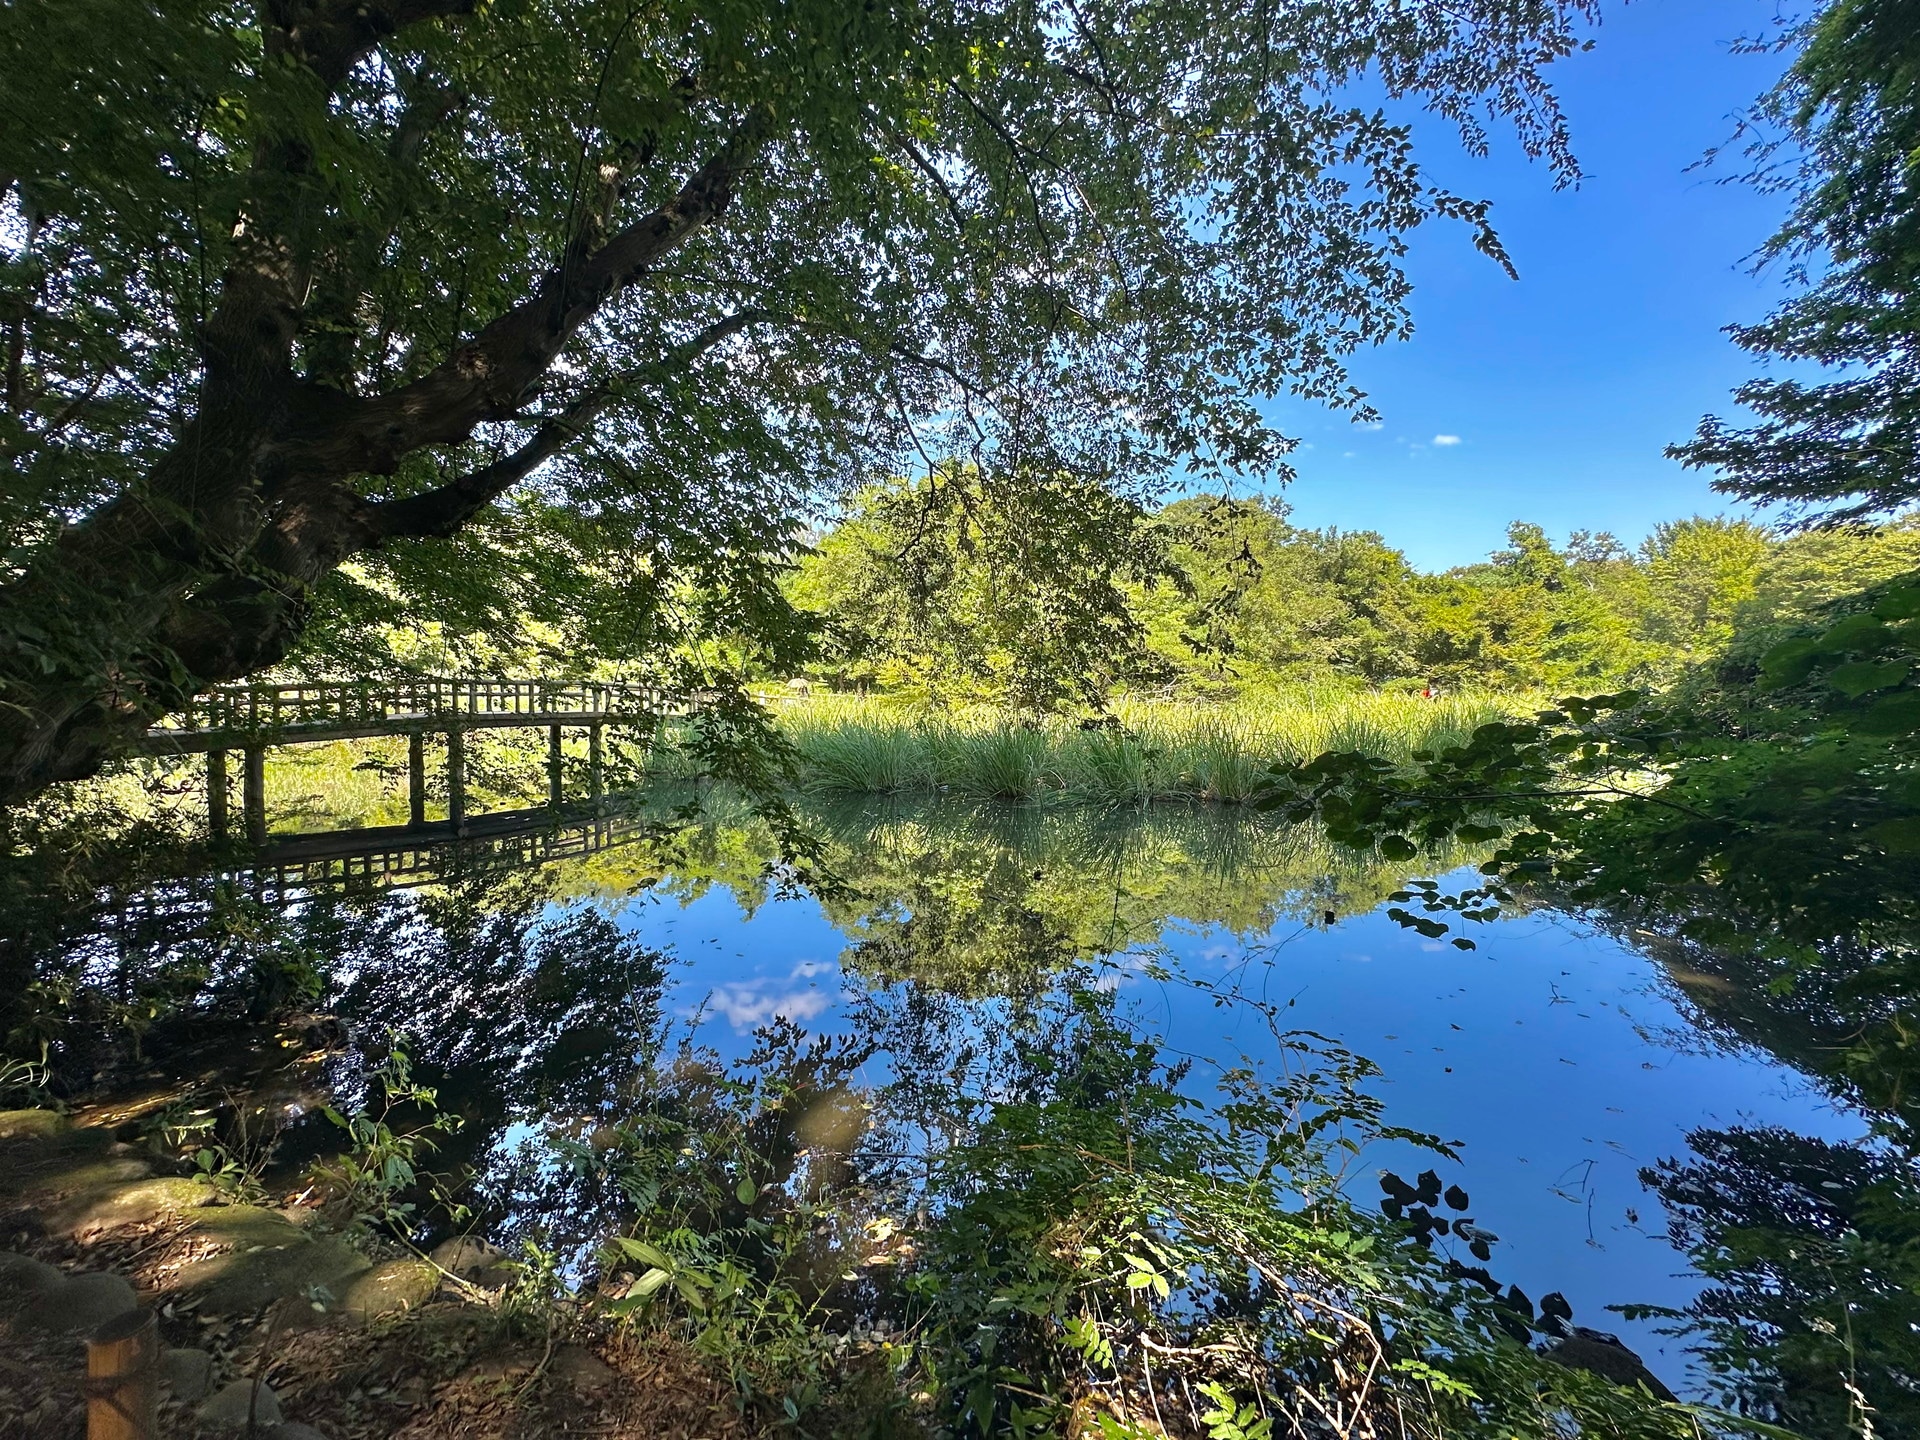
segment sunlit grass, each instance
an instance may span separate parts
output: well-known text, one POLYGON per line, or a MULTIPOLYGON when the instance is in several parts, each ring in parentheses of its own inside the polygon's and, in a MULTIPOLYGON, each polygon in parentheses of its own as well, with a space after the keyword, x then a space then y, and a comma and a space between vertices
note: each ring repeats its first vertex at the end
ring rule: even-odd
POLYGON ((1121 700, 1104 726, 1056 718, 1020 717, 992 709, 945 710, 882 698, 824 697, 781 703, 780 726, 799 752, 803 784, 816 791, 887 794, 924 790, 1007 798, 1055 797, 1137 803, 1162 797, 1241 803, 1251 796, 1263 772, 1278 760, 1299 761, 1330 750, 1360 750, 1395 761, 1464 741, 1478 725, 1528 709, 1529 698, 1480 692, 1427 700, 1416 695, 1305 689, 1226 705, 1175 701, 1121 700))
MULTIPOLYGON (((947 710, 896 698, 825 696, 773 702, 780 728, 798 750, 800 785, 816 795, 939 794, 985 799, 1055 799, 1103 804, 1139 804, 1162 798, 1243 804, 1275 760, 1304 760, 1326 751, 1357 750, 1395 760, 1465 740, 1480 723, 1536 709, 1536 696, 1473 692, 1429 701, 1414 695, 1304 689, 1230 703, 1121 699, 1102 724, 1020 715, 986 707, 947 710)), ((266 801, 270 829, 279 834, 404 823, 408 816, 405 737, 273 747, 267 754, 266 801)), ((468 740, 468 813, 540 804, 546 793, 546 739, 540 729, 475 731, 468 740)), ((205 825, 205 761, 196 756, 182 761, 152 762, 89 784, 132 817, 172 814, 189 830, 205 825)), ((675 726, 652 737, 608 734, 608 788, 695 780, 703 768, 675 726)), ((429 818, 446 814, 445 738, 429 736, 425 775, 429 818)), ((585 735, 565 737, 565 789, 571 799, 587 793, 585 735)), ((241 826, 239 754, 230 755, 230 825, 241 826)))

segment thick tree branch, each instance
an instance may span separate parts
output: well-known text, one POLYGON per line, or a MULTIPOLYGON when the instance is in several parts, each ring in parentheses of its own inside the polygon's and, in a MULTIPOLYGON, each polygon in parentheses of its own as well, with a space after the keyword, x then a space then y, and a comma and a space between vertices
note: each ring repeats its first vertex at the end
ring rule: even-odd
POLYGON ((608 389, 594 389, 573 402, 564 412, 542 423, 524 445, 488 465, 422 494, 386 502, 372 508, 369 518, 376 545, 393 538, 449 538, 480 511, 579 436, 615 398, 608 389))
POLYGON ((268 55, 289 54, 305 62, 321 79, 330 92, 342 82, 353 66, 382 40, 410 26, 429 20, 471 14, 478 0, 267 0, 268 55))
MULTIPOLYGON (((559 414, 541 424, 530 439, 518 449, 488 465, 422 494, 373 506, 367 518, 376 545, 393 538, 448 538, 488 505, 586 431, 594 419, 618 398, 620 387, 604 386, 588 390, 559 414)), ((714 322, 646 369, 656 375, 681 370, 705 352, 756 323, 776 318, 771 312, 750 308, 714 322)))
POLYGON ((737 182, 757 152, 765 129, 764 119, 756 113, 664 205, 616 233, 593 254, 555 265, 527 300, 491 322, 436 369, 386 396, 364 401, 329 397, 312 419, 303 419, 276 449, 275 459, 290 471, 310 473, 390 473, 404 456, 428 445, 461 443, 483 422, 511 419, 528 401, 567 342, 608 299, 633 283, 651 266, 724 213, 737 182))

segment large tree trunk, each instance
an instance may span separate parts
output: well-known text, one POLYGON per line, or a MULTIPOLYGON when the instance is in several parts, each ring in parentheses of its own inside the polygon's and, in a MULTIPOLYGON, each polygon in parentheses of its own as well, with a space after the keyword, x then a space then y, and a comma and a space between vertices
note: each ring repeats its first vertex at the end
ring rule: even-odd
MULTIPOLYGON (((300 637, 313 588, 349 556, 395 540, 449 535, 576 436, 609 401, 605 391, 588 391, 543 420, 517 451, 423 494, 380 502, 365 497, 361 477, 390 474, 409 453, 467 441, 479 424, 521 418, 562 349, 598 308, 724 211, 738 177, 758 147, 766 117, 755 115, 659 209, 610 235, 591 222, 524 301, 492 321, 439 365, 386 395, 357 396, 294 373, 308 279, 298 246, 260 213, 245 214, 243 248, 222 278, 219 300, 202 336, 204 370, 195 414, 140 487, 59 533, 0 594, 0 804, 19 802, 55 782, 90 776, 154 722, 206 687, 245 678, 285 660, 300 637)), ((384 34, 415 20, 469 11, 474 0, 275 0, 276 46, 300 57, 331 86, 384 34)), ((764 316, 746 311, 711 325, 654 365, 673 367, 764 316)), ((283 176, 308 164, 302 151, 266 138, 257 167, 283 176)))

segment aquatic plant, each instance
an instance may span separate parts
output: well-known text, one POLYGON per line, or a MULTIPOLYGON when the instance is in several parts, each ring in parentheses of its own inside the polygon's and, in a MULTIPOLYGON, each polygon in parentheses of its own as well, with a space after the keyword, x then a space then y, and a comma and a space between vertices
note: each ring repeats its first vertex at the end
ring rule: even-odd
POLYGON ((1328 750, 1361 749, 1404 761, 1417 752, 1464 742, 1478 725, 1516 713, 1529 703, 1522 697, 1475 693, 1429 700, 1416 695, 1305 688, 1226 704, 1122 698, 1099 720, 1017 715, 989 708, 946 710, 889 698, 823 697, 779 704, 779 727, 796 748, 802 785, 821 792, 889 794, 918 789, 1015 799, 1053 798, 1111 803, 1141 803, 1156 799, 1188 799, 1240 804, 1252 798, 1275 760, 1300 761, 1328 750))

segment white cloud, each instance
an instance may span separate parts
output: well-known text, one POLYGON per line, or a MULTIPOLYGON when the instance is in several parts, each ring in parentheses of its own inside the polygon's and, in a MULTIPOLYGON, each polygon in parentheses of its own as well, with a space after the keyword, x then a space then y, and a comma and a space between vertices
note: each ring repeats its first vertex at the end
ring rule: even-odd
POLYGON ((836 997, 817 988, 790 991, 784 994, 760 993, 759 983, 721 985, 712 992, 709 1004, 738 1030, 751 1030, 778 1018, 803 1023, 828 1010, 836 997))
POLYGON ((1461 442, 1461 436, 1450 434, 1437 434, 1433 438, 1431 443, 1436 446, 1458 446, 1461 442))

